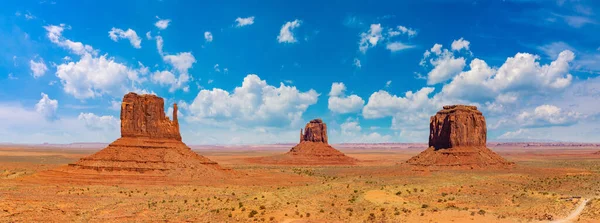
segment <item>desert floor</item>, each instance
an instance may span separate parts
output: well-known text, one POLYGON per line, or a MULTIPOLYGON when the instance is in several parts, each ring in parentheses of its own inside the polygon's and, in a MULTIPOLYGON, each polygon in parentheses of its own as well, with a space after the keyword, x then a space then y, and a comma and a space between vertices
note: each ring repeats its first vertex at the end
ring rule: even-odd
POLYGON ((378 145, 333 145, 350 156, 362 160, 357 166, 283 166, 263 165, 247 162, 248 158, 279 154, 288 151, 291 145, 209 147, 191 147, 197 152, 248 178, 233 184, 180 183, 174 182, 149 183, 143 180, 94 182, 50 181, 37 177, 40 173, 71 163, 102 148, 72 148, 29 146, 4 146, 0 148, 0 222, 25 222, 40 221, 63 222, 165 221, 220 222, 546 222, 553 220, 560 222, 600 222, 600 155, 592 155, 599 147, 554 147, 489 146, 496 152, 516 164, 514 168, 498 170, 478 170, 414 171, 402 163, 425 148, 424 144, 378 145))

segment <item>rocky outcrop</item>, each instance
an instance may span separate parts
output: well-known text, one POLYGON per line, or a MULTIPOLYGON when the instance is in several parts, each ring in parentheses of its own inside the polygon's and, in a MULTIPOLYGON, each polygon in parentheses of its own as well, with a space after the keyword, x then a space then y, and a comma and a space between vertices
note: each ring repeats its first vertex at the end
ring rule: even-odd
POLYGON ((171 175, 175 174, 182 177, 191 176, 221 175, 222 168, 215 162, 194 152, 181 141, 177 116, 177 107, 174 103, 172 121, 165 115, 163 99, 154 95, 139 95, 135 93, 129 93, 124 96, 121 111, 121 137, 102 150, 90 156, 81 159, 77 162, 69 165, 75 172, 82 170, 105 172, 127 172, 163 174, 171 175))
POLYGON ((325 123, 320 119, 315 119, 307 123, 304 130, 300 129, 300 139, 298 144, 285 154, 276 156, 256 158, 248 159, 252 162, 255 162, 273 164, 296 165, 353 165, 357 160, 346 155, 328 144, 327 127, 325 123))
POLYGON ((124 96, 121 108, 121 137, 146 137, 158 139, 173 139, 181 141, 181 138, 179 130, 179 124, 177 118, 177 105, 174 103, 173 112, 173 122, 165 115, 164 108, 164 100, 158 96, 152 95, 139 95, 135 93, 129 93, 124 96))
POLYGON ((442 110, 430 118, 430 125, 429 146, 435 148, 436 150, 446 148, 466 146, 486 146, 486 124, 485 119, 481 112, 477 110, 477 107, 464 105, 451 105, 449 106, 444 106, 442 110))
POLYGON ((303 133, 301 128, 300 136, 300 142, 308 141, 309 142, 316 142, 328 144, 327 129, 327 125, 320 119, 315 119, 307 123, 305 127, 304 133, 303 133))
POLYGON ((485 119, 482 113, 475 106, 459 105, 445 106, 435 115, 430 118, 429 148, 416 156, 408 160, 407 163, 415 166, 426 167, 469 169, 479 168, 502 167, 513 165, 486 147, 486 142, 487 132, 485 119))

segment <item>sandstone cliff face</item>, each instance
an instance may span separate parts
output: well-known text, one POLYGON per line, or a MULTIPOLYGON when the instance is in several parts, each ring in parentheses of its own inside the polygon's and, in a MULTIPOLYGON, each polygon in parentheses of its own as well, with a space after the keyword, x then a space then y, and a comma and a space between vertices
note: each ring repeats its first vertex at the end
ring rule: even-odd
POLYGON ((177 107, 175 103, 173 113, 173 122, 165 115, 164 108, 164 100, 158 96, 152 95, 139 95, 135 93, 129 93, 124 96, 121 109, 121 137, 142 137, 172 139, 181 140, 177 115, 177 107))
POLYGON ((450 106, 444 106, 442 110, 430 118, 430 127, 429 146, 435 148, 436 150, 464 146, 486 146, 486 124, 485 119, 481 112, 475 106, 457 105, 452 105, 450 106))
POLYGON ((481 112, 474 106, 460 105, 451 105, 445 107, 430 118, 430 125, 429 148, 408 160, 407 163, 415 166, 440 168, 463 169, 504 167, 514 164, 507 161, 486 147, 486 142, 487 132, 485 119, 481 112))
POLYGON ((300 132, 300 142, 306 141, 311 142, 315 142, 328 143, 327 131, 327 127, 325 123, 320 119, 315 119, 307 123, 304 130, 304 133, 300 132))

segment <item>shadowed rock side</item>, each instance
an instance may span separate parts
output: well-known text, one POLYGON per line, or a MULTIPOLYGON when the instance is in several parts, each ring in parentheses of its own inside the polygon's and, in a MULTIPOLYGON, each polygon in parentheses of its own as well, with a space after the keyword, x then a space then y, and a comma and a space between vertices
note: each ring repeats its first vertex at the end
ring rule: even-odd
POLYGON ((430 125, 429 148, 408 160, 407 163, 415 166, 426 167, 453 168, 462 169, 506 167, 514 164, 507 161, 503 158, 486 147, 486 136, 487 132, 485 119, 481 112, 474 106, 458 105, 445 106, 434 116, 430 117, 430 125))
POLYGON ((304 131, 300 130, 300 142, 288 152, 282 155, 267 157, 263 157, 256 159, 252 159, 252 161, 263 163, 275 164, 298 165, 353 165, 357 160, 346 155, 328 144, 327 127, 325 123, 320 119, 315 119, 307 123, 304 129, 304 131))
POLYGON ((72 173, 97 174, 106 175, 139 174, 157 176, 175 176, 179 178, 196 177, 217 177, 223 174, 222 168, 215 162, 192 151, 181 139, 177 117, 177 105, 174 105, 172 122, 164 113, 164 103, 163 99, 154 95, 140 95, 133 93, 129 93, 124 96, 121 111, 121 133, 122 137, 113 142, 109 146, 94 154, 81 159, 61 170, 72 173))

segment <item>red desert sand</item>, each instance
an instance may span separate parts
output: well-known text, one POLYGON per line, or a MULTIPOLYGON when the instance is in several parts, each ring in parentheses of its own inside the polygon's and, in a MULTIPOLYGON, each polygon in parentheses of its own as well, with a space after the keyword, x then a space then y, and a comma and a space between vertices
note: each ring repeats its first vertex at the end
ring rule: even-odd
POLYGON ((462 169, 510 167, 514 164, 507 161, 503 158, 486 147, 486 136, 487 132, 485 119, 481 112, 475 106, 459 105, 443 106, 443 110, 438 111, 436 115, 430 118, 430 125, 429 148, 408 160, 408 164, 419 167, 445 168, 462 169))

